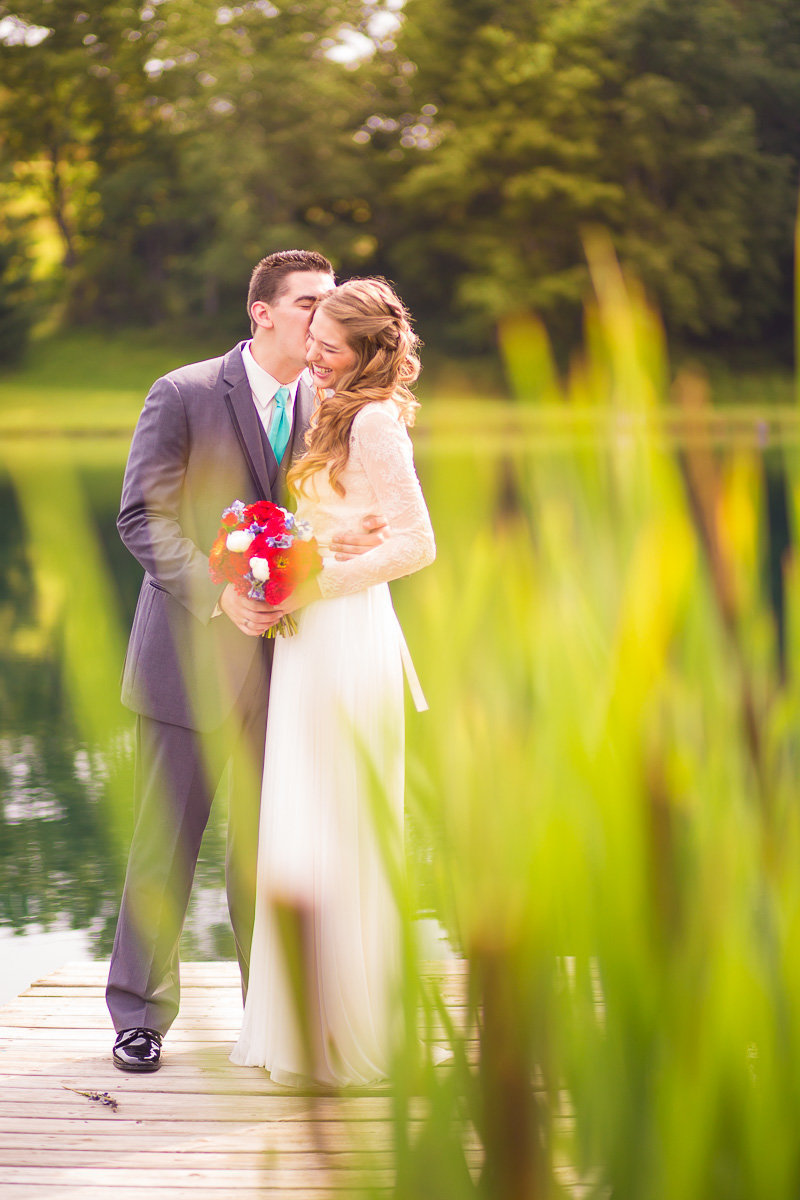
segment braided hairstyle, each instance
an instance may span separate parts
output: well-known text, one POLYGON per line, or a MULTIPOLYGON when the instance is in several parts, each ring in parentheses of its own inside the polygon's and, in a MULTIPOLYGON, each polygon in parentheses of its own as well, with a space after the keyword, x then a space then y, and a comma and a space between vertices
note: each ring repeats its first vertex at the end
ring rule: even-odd
POLYGON ((324 295, 315 307, 342 326, 346 343, 356 354, 355 365, 341 377, 332 396, 319 391, 317 404, 305 438, 305 453, 289 470, 287 480, 291 489, 299 495, 307 478, 327 465, 331 485, 341 496, 346 493, 339 478, 348 461, 350 432, 356 412, 372 401, 394 400, 407 427, 413 424, 418 404, 410 389, 420 373, 420 363, 416 352, 420 341, 412 328, 407 310, 389 285, 380 277, 350 280, 324 295))

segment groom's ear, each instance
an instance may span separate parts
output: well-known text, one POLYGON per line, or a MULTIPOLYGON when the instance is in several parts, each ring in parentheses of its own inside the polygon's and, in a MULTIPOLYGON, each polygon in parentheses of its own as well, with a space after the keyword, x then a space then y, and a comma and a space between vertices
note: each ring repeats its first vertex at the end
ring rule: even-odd
POLYGON ((272 319, 270 306, 264 301, 257 300, 252 303, 250 310, 251 319, 254 325, 266 328, 272 328, 274 323, 272 319))

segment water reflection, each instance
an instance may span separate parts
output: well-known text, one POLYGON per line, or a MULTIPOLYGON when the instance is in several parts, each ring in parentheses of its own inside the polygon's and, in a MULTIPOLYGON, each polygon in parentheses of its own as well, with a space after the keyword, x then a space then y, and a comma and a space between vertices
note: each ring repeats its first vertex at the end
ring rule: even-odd
MULTIPOLYGON (((127 848, 111 835, 104 802, 110 771, 123 776, 122 796, 132 794, 124 779, 132 770, 133 716, 120 705, 111 718, 118 731, 110 754, 85 743, 76 724, 63 678, 59 626, 43 615, 34 570, 26 550, 22 516, 10 477, 0 473, 0 560, 5 565, 0 575, 0 927, 37 937, 38 931, 65 928, 87 931, 94 955, 104 958, 111 951, 127 848)), ((105 564, 116 591, 123 623, 130 624, 142 571, 117 539, 115 519, 127 444, 109 442, 106 460, 79 469, 80 485, 88 498, 105 564)), ((194 958, 234 957, 233 943, 223 902, 224 798, 220 796, 206 837, 184 939, 184 954, 194 958)), ((131 807, 118 817, 121 825, 132 828, 131 807)), ((2 958, 13 954, 13 945, 4 940, 2 958)))

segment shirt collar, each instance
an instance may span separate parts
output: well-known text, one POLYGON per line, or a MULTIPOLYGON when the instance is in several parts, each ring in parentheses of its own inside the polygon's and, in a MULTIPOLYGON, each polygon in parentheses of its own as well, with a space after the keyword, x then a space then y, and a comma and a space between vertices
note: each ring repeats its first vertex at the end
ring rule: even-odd
MULTIPOLYGON (((246 342, 242 349, 243 363, 255 401, 261 409, 265 409, 272 401, 278 389, 282 386, 273 376, 257 363, 251 352, 251 342, 246 342)), ((295 403, 297 389, 301 376, 289 384, 291 405, 295 403)))

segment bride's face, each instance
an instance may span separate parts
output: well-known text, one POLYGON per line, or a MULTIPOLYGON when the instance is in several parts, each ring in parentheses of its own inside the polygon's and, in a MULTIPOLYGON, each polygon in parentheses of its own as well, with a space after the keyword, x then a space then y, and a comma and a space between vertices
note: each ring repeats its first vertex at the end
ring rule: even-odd
POLYGON ((355 351, 348 346, 343 325, 329 317, 322 311, 318 310, 314 314, 309 330, 307 341, 306 356, 315 384, 319 387, 325 389, 335 388, 343 375, 355 365, 357 357, 355 351))

